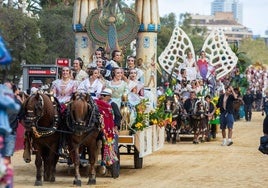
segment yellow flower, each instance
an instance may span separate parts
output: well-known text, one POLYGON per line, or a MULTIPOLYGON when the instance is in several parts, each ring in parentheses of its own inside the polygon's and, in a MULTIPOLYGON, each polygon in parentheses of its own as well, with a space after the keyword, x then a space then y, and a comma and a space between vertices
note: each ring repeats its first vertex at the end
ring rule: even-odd
POLYGON ((153 119, 152 122, 155 126, 158 122, 157 119, 153 119))

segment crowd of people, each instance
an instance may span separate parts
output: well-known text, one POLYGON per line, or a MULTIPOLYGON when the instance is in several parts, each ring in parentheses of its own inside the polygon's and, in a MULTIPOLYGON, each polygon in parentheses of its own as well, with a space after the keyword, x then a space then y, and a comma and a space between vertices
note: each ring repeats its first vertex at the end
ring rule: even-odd
MULTIPOLYGON (((113 51, 111 61, 105 57, 105 52, 103 48, 98 48, 94 54, 93 60, 85 70, 83 60, 79 57, 74 60, 71 67, 63 67, 61 71, 61 77, 53 82, 51 89, 54 95, 61 104, 61 111, 64 112, 70 100, 73 93, 77 91, 80 92, 89 93, 93 99, 102 99, 111 105, 117 115, 114 121, 116 131, 119 130, 121 118, 119 109, 121 105, 122 94, 128 94, 129 103, 132 105, 138 104, 141 99, 145 97, 144 72, 139 63, 139 67, 134 56, 127 57, 126 63, 126 67, 122 69, 122 56, 121 52, 117 50, 113 51)), ((231 87, 225 87, 221 81, 215 79, 215 70, 206 58, 206 54, 202 50, 200 57, 197 61, 193 58, 191 52, 188 52, 184 62, 180 64, 176 79, 177 81, 173 88, 168 88, 170 85, 159 86, 156 94, 159 96, 164 94, 167 89, 170 89, 180 97, 181 101, 184 105, 186 113, 189 113, 192 109, 191 99, 200 96, 206 97, 208 104, 214 96, 220 96, 217 105, 221 112, 220 118, 223 141, 222 145, 233 145, 232 134, 234 119, 233 101, 237 99, 241 100, 244 107, 245 121, 251 121, 252 117, 252 110, 256 109, 263 112, 267 117, 268 111, 268 92, 263 96, 260 91, 253 91, 249 89, 244 95, 241 95, 231 87), (211 82, 211 76, 213 79, 216 82, 211 82), (224 132, 227 128, 228 133, 224 132)), ((6 138, 7 146, 13 143, 13 147, 8 147, 9 151, 2 150, 5 157, 10 161, 10 156, 12 156, 14 149, 16 130, 20 116, 20 112, 9 112, 9 120, 12 131, 6 138)), ((14 91, 14 99, 20 106, 24 101, 19 97, 19 88, 7 81, 6 86, 14 91)), ((211 107, 208 114, 210 119, 212 119, 216 109, 211 107)))

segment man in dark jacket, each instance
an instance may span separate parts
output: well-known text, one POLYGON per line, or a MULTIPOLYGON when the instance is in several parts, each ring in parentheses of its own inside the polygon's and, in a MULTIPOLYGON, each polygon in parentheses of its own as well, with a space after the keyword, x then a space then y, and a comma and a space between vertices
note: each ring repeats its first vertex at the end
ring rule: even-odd
POLYGON ((254 97, 249 88, 246 93, 243 97, 244 106, 245 116, 246 121, 251 121, 252 113, 252 105, 254 101, 254 97))
POLYGON ((227 86, 225 89, 225 93, 220 96, 218 102, 216 106, 219 108, 220 108, 221 115, 220 116, 220 127, 222 131, 222 135, 223 139, 222 146, 229 146, 233 144, 232 137, 232 133, 234 121, 234 115, 233 117, 234 112, 233 105, 234 100, 237 99, 237 95, 232 87, 233 86, 227 86), (226 138, 226 128, 228 128, 228 141, 226 138))

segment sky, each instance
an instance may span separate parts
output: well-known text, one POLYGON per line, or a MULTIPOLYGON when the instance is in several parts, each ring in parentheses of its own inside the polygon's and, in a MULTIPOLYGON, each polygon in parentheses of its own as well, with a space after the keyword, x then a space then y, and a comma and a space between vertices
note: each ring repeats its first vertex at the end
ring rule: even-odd
MULTIPOLYGON (((239 0, 240 3, 242 3, 243 9, 243 22, 242 24, 252 30, 254 35, 263 35, 265 34, 265 30, 268 30, 268 20, 267 22, 268 16, 268 0, 239 0)), ((186 13, 186 12, 194 14, 209 15, 211 14, 211 2, 214 0, 158 0, 159 8, 159 13, 161 17, 170 13, 173 12, 177 15, 177 19, 179 22, 179 15, 182 13, 186 13)))

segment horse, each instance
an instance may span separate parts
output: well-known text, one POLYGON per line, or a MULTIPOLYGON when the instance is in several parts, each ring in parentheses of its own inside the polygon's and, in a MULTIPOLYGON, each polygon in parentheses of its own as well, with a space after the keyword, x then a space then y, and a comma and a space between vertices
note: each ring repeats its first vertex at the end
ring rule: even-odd
POLYGON ((205 136, 208 131, 208 118, 206 114, 208 113, 208 105, 204 98, 200 98, 195 102, 194 109, 192 117, 193 119, 193 125, 194 135, 193 142, 194 144, 198 144, 199 142, 198 140, 200 135, 202 136, 201 141, 202 142, 206 141, 205 140, 205 136))
POLYGON ((172 116, 172 117, 171 121, 168 121, 168 122, 165 129, 166 129, 167 138, 167 142, 170 142, 170 139, 172 139, 172 144, 176 144, 177 137, 177 133, 178 133, 183 121, 182 117, 183 111, 182 105, 179 102, 175 97, 175 95, 171 97, 167 97, 165 103, 164 101, 165 109, 165 113, 166 113, 172 116))
POLYGON ((97 152, 97 140, 100 130, 99 116, 98 112, 97 107, 94 102, 90 95, 85 93, 77 93, 72 94, 71 100, 67 108, 66 123, 67 129, 72 133, 67 135, 67 142, 70 156, 71 160, 74 164, 75 172, 75 178, 73 184, 77 186, 81 186, 81 177, 79 169, 80 163, 80 156, 81 150, 86 150, 88 156, 88 160, 90 165, 89 172, 89 178, 87 184, 96 184, 96 175, 95 164, 97 152))
POLYGON ((44 165, 43 170, 43 181, 55 182, 55 177, 56 165, 59 157, 57 153, 58 149, 59 141, 59 134, 58 130, 60 125, 59 110, 60 112, 59 104, 56 99, 52 96, 47 95, 42 93, 38 91, 38 92, 28 97, 22 105, 23 111, 22 124, 26 130, 25 137, 25 149, 23 154, 25 162, 31 162, 31 149, 34 149, 36 157, 35 160, 36 171, 36 175, 35 186, 39 186, 42 185, 42 164, 44 165))

